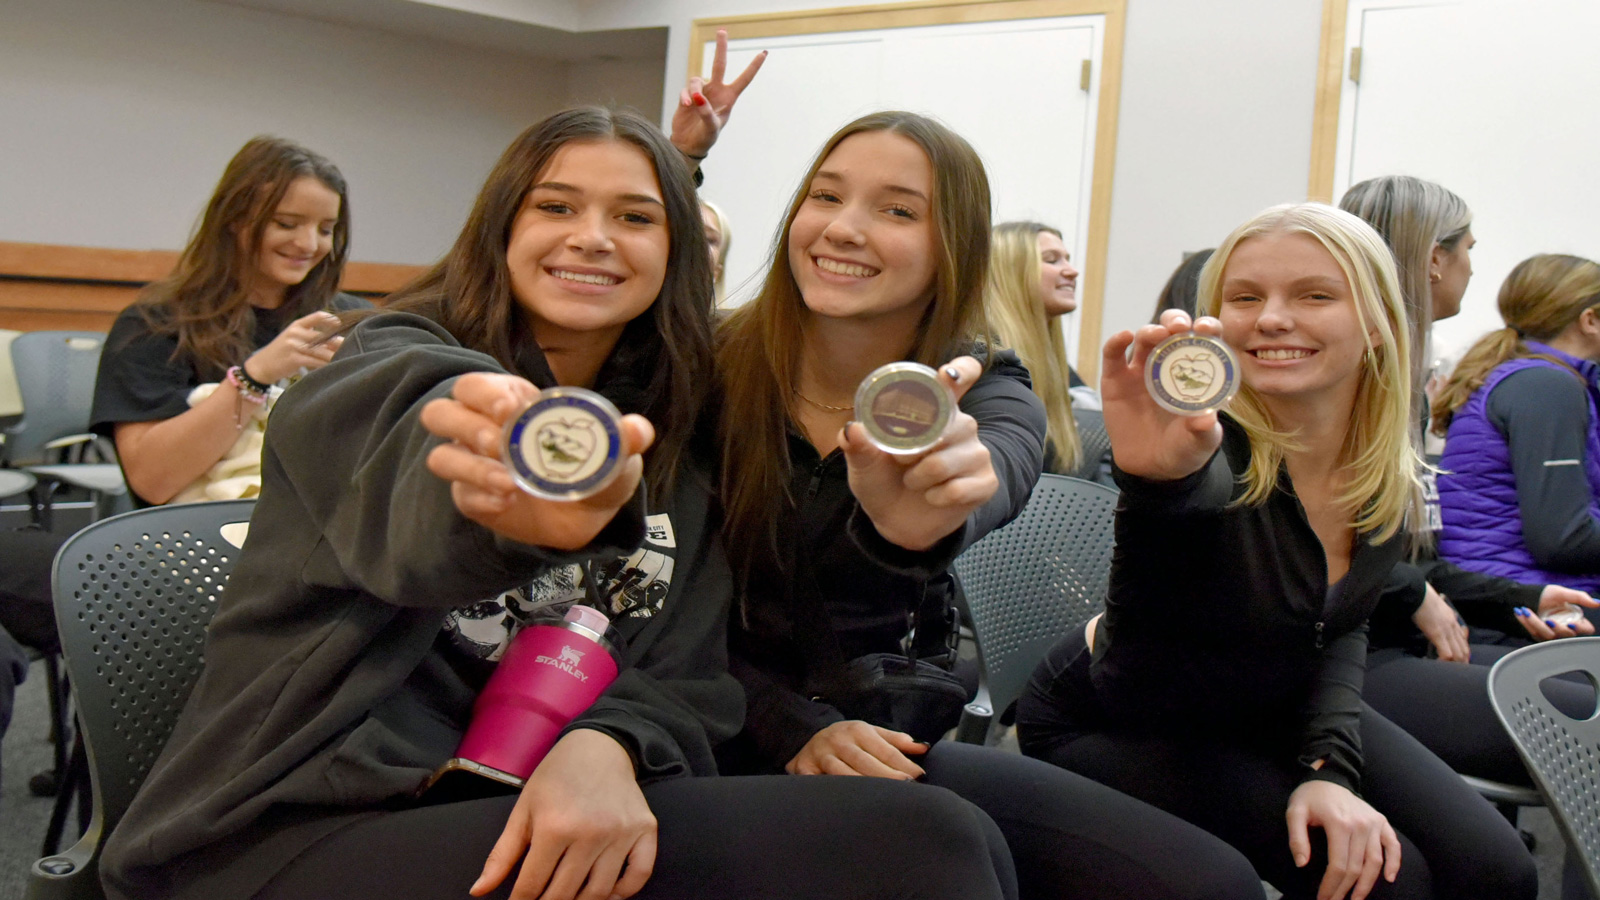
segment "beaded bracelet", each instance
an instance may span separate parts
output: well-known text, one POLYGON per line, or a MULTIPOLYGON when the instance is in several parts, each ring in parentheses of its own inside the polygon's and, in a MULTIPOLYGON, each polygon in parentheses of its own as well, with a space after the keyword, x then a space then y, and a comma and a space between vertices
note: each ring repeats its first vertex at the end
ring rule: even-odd
POLYGON ((225 382, 236 389, 240 398, 258 405, 265 404, 268 398, 268 388, 257 382, 246 373, 241 366, 234 366, 227 370, 225 382))
POLYGON ((252 376, 242 364, 230 370, 237 373, 236 377, 239 383, 249 389, 264 396, 270 393, 272 385, 259 381, 252 376))

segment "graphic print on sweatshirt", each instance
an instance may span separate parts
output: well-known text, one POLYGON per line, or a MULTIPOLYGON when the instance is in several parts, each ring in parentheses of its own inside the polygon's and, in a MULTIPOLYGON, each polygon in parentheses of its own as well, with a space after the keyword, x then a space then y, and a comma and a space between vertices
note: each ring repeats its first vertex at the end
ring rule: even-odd
MULTIPOLYGON (((444 624, 444 632, 458 650, 479 660, 498 661, 514 635, 533 618, 560 611, 573 602, 587 600, 585 567, 574 564, 550 569, 529 585, 503 593, 499 596, 450 611, 444 624)), ((670 588, 676 557, 675 533, 669 516, 664 513, 647 516, 645 544, 629 556, 593 562, 586 568, 595 578, 595 593, 602 599, 603 611, 614 620, 627 616, 646 618, 659 612, 670 588)))

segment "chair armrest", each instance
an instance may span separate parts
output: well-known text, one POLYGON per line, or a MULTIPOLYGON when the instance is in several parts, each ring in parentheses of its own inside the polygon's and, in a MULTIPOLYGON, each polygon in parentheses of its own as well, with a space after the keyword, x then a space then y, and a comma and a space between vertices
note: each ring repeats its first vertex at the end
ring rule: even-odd
POLYGON ((1545 806, 1545 800, 1543 796, 1537 789, 1462 775, 1464 782, 1491 803, 1518 806, 1545 806))

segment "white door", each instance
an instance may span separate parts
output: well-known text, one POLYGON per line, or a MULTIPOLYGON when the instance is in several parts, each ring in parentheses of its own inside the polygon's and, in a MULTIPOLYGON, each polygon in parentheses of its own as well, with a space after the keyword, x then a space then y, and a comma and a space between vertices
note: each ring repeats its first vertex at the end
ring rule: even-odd
MULTIPOLYGON (((815 152, 838 127, 865 113, 896 107, 935 116, 967 139, 984 159, 994 200, 994 221, 1031 218, 1058 227, 1075 258, 1082 259, 1086 245, 1103 16, 1072 17, 730 41, 728 71, 736 74, 761 49, 772 53, 706 165, 705 195, 727 211, 734 237, 728 265, 729 303, 743 303, 758 290, 782 216, 815 152), (1086 61, 1093 78, 1087 91, 1081 81, 1086 61)), ((1067 317, 1068 347, 1077 347, 1076 315, 1067 317)), ((707 44, 702 57, 708 73, 715 45, 707 44)))
POLYGON ((1353 2, 1350 9, 1335 198, 1352 183, 1383 174, 1409 174, 1437 182, 1461 196, 1474 211, 1474 275, 1459 315, 1435 326, 1433 359, 1451 366, 1480 335, 1503 325, 1494 305, 1500 284, 1516 263, 1538 252, 1560 252, 1600 259, 1600 69, 1593 46, 1600 35, 1600 4, 1583 0, 1469 0, 1465 2, 1353 2), (1348 79, 1348 47, 1361 47, 1359 85, 1348 79))

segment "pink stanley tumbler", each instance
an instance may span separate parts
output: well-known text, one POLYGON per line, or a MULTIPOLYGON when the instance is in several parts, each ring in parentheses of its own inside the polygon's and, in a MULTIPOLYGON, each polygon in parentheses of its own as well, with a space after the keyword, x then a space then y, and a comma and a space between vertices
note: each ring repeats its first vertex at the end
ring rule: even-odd
POLYGON ((452 764, 511 784, 522 785, 553 746, 564 727, 591 706, 618 675, 618 664, 604 635, 610 623, 606 615, 591 607, 576 605, 570 608, 563 621, 528 625, 514 637, 474 705, 473 717, 452 764))

